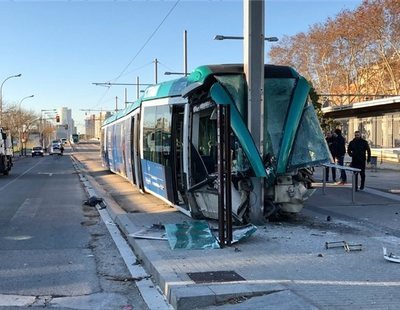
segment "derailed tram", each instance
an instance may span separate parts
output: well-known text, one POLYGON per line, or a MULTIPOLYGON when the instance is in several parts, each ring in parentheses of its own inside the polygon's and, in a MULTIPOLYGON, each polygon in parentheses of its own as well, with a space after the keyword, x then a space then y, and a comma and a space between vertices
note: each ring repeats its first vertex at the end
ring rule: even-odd
POLYGON ((192 217, 218 219, 218 154, 216 108, 220 105, 230 105, 231 184, 232 215, 236 222, 245 223, 270 216, 279 212, 299 213, 303 207, 304 202, 314 191, 311 186, 313 166, 328 162, 331 158, 313 106, 308 101, 309 85, 306 80, 290 67, 269 65, 264 66, 264 107, 262 157, 259 152, 247 127, 247 87, 242 65, 214 65, 199 67, 188 76, 148 87, 141 98, 131 105, 107 119, 102 126, 101 152, 104 165, 112 171, 126 178, 142 191, 152 194, 192 217), (263 185, 264 205, 260 206, 255 203, 254 181, 263 185))

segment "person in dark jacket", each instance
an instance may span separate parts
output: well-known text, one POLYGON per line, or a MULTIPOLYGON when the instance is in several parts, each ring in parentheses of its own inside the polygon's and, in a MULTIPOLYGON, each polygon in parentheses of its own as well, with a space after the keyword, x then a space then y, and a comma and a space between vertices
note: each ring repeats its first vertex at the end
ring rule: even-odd
MULTIPOLYGON (((332 156, 335 162, 336 154, 336 139, 334 135, 333 135, 331 131, 328 131, 326 134, 326 141, 332 156)), ((336 182, 336 168, 332 167, 331 168, 332 174, 332 178, 333 182, 336 182)), ((328 167, 326 167, 326 182, 330 181, 329 180, 329 172, 330 168, 328 167)))
MULTIPOLYGON (((344 166, 344 157, 346 153, 345 140, 345 139, 342 135, 342 134, 341 130, 337 128, 334 132, 335 132, 336 146, 336 151, 335 149, 337 164, 343 166, 344 166)), ((347 182, 347 178, 345 170, 341 169, 341 180, 339 184, 344 184, 347 182)))
MULTIPOLYGON (((348 153, 352 159, 351 167, 361 169, 360 173, 361 179, 360 190, 364 190, 365 180, 365 174, 366 160, 369 164, 371 157, 371 153, 370 148, 367 141, 362 138, 359 131, 355 131, 355 138, 349 143, 348 148, 348 153)), ((358 190, 358 176, 356 176, 356 190, 358 190)))

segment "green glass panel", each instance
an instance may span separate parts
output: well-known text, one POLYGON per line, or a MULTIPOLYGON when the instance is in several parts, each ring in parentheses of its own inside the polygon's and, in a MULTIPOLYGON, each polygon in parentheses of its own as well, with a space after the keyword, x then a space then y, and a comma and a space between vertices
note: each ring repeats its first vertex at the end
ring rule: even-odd
POLYGON ((167 236, 171 249, 216 249, 220 248, 220 247, 216 239, 213 235, 206 221, 195 221, 191 222, 186 222, 178 224, 166 224, 164 225, 167 235, 167 236))
POLYGON ((289 170, 302 167, 313 166, 324 163, 330 163, 330 153, 323 134, 315 111, 312 105, 308 105, 305 109, 300 122, 300 126, 294 143, 294 147, 288 167, 289 170))

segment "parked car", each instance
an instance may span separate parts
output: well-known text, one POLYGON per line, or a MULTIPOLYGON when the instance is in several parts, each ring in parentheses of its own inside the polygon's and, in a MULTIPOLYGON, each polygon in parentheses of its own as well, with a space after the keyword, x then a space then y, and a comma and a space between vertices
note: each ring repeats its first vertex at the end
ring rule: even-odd
POLYGON ((44 151, 42 147, 40 146, 35 146, 37 147, 33 147, 32 150, 32 157, 39 156, 43 157, 44 155, 44 151))

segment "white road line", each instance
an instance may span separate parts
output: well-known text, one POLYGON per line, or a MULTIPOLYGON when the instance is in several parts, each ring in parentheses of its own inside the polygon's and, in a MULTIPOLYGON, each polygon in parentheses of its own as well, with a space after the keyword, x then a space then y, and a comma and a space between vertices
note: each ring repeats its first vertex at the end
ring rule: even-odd
POLYGON ((40 164, 41 161, 38 162, 33 166, 20 175, 16 177, 16 178, 12 180, 8 183, 7 182, 4 186, 0 187, 0 191, 4 190, 7 186, 13 183, 21 177, 28 173, 30 171, 34 168, 39 164, 40 164))
POLYGON ((396 201, 400 201, 400 196, 398 195, 385 192, 378 190, 373 189, 371 188, 367 188, 367 187, 363 190, 366 192, 375 195, 379 196, 396 201))
POLYGON ((113 221, 109 215, 107 209, 98 210, 104 223, 105 223, 107 228, 117 247, 132 277, 140 277, 143 279, 136 282, 135 283, 139 290, 144 300, 150 309, 164 309, 168 310, 173 308, 166 301, 163 295, 157 290, 155 284, 150 280, 149 276, 142 266, 133 264, 137 261, 137 258, 126 241, 121 235, 119 228, 115 225, 113 221))
POLYGON ((38 208, 38 207, 42 202, 43 198, 27 198, 21 205, 18 209, 17 211, 12 218, 11 217, 10 223, 14 223, 19 220, 23 221, 27 221, 27 222, 34 218, 37 212, 38 208))

